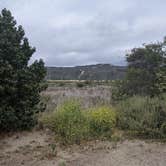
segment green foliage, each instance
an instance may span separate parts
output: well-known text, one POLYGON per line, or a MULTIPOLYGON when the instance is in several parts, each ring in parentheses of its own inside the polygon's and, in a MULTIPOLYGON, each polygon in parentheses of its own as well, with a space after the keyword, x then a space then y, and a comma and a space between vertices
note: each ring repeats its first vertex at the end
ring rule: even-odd
POLYGON ((129 130, 135 132, 140 135, 150 138, 157 138, 166 137, 165 133, 166 113, 166 101, 162 98, 156 97, 154 98, 146 97, 135 96, 119 103, 117 107, 118 109, 118 126, 122 129, 129 130))
POLYGON ((36 61, 32 64, 28 66, 28 62, 35 51, 35 48, 30 47, 28 40, 24 35, 25 34, 22 26, 16 26, 16 22, 9 11, 5 9, 3 9, 0 15, 0 129, 1 131, 5 130, 5 131, 21 129, 28 129, 35 125, 36 122, 35 115, 39 110, 38 104, 40 100, 40 93, 45 87, 43 80, 45 76, 46 72, 44 66, 43 60, 36 61))
POLYGON ((144 44, 143 47, 137 48, 132 49, 130 53, 126 55, 126 58, 128 63, 128 67, 126 77, 123 82, 123 84, 118 84, 116 89, 115 90, 114 96, 115 98, 119 98, 119 96, 128 95, 126 96, 141 95, 148 95, 152 97, 159 95, 166 92, 166 52, 165 45, 166 47, 166 43, 164 40, 164 42, 148 44, 144 44))
POLYGON ((42 121, 45 125, 53 130, 58 137, 61 141, 61 142, 70 144, 71 143, 80 143, 81 140, 86 138, 87 137, 88 129, 88 125, 85 117, 82 112, 80 108, 80 104, 76 101, 75 100, 71 100, 69 101, 63 102, 65 103, 56 109, 58 110, 56 110, 48 116, 44 116, 42 121))
POLYGON ((128 98, 128 94, 125 92, 128 91, 124 88, 126 88, 125 83, 126 85, 126 80, 116 80, 112 82, 111 87, 112 85, 111 91, 112 89, 112 96, 111 97, 113 101, 111 102, 115 103, 120 101, 121 100, 125 99, 127 96, 128 98))
POLYGON ((86 140, 94 138, 112 137, 111 136, 116 123, 116 115, 113 109, 108 107, 104 107, 94 108, 87 110, 84 111, 80 109, 80 105, 77 101, 73 100, 69 100, 71 101, 66 101, 62 106, 58 107, 58 109, 48 115, 44 114, 42 118, 41 117, 41 122, 47 127, 51 129, 55 132, 56 138, 60 140, 63 143, 68 144, 75 143, 79 144, 82 140, 86 140))
POLYGON ((87 115, 88 115, 89 124, 90 132, 93 137, 96 137, 107 136, 107 133, 110 137, 113 131, 111 130, 115 127, 116 123, 116 116, 115 112, 113 108, 108 108, 110 107, 102 106, 104 107, 93 108, 89 110, 87 115))

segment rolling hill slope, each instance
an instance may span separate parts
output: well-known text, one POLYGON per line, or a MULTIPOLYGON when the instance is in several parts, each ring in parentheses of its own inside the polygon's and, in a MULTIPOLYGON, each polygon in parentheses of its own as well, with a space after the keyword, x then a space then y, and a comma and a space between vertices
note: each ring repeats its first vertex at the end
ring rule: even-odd
POLYGON ((109 80, 120 79, 124 78, 126 71, 126 67, 124 66, 115 66, 108 64, 98 64, 96 65, 79 66, 73 67, 47 67, 47 74, 46 79, 49 80, 109 80))

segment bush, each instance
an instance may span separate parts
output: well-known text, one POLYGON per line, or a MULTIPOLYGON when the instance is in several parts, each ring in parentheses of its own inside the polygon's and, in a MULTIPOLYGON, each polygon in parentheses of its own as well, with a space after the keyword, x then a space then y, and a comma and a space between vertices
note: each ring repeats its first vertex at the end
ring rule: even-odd
POLYGON ((111 88, 112 92, 112 99, 114 103, 116 103, 123 100, 128 97, 127 93, 126 92, 127 90, 125 86, 126 82, 125 80, 114 80, 111 85, 112 89, 111 88))
POLYGON ((53 112, 48 115, 44 114, 43 118, 41 118, 41 122, 47 127, 54 131, 57 139, 59 139, 62 143, 69 144, 75 143, 79 144, 82 140, 86 140, 94 138, 102 138, 107 136, 111 137, 112 133, 112 130, 115 125, 116 121, 116 116, 114 110, 107 107, 93 108, 87 111, 82 111, 78 102, 74 100, 71 100, 64 102, 64 104, 59 107, 53 112))
POLYGON ((87 80, 83 83, 88 86, 89 86, 93 84, 93 81, 91 80, 87 80))
POLYGON ((76 85, 78 88, 81 88, 85 86, 86 85, 82 82, 77 82, 76 85))
POLYGON ((88 125, 87 121, 80 108, 80 104, 76 101, 75 100, 72 100, 64 102, 64 104, 57 108, 54 112, 49 115, 44 117, 43 120, 44 124, 48 127, 52 129, 55 133, 58 139, 59 139, 64 143, 80 143, 81 140, 87 138, 88 129, 88 125))
POLYGON ((139 135, 149 138, 158 138, 165 137, 166 135, 163 133, 165 133, 166 113, 166 103, 164 99, 156 97, 155 98, 145 97, 134 96, 134 97, 128 99, 119 103, 117 107, 118 109, 118 126, 122 129, 133 131, 139 135))
POLYGON ((112 129, 115 127, 116 123, 116 116, 115 112, 113 108, 108 108, 110 107, 102 106, 104 107, 94 108, 89 110, 88 112, 88 116, 90 128, 90 132, 92 136, 98 137, 105 136, 111 136, 112 132, 112 129))

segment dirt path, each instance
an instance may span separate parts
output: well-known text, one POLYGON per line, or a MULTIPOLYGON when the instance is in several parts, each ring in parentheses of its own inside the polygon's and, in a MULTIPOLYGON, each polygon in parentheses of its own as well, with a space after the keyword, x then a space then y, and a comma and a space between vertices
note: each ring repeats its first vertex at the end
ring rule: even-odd
POLYGON ((80 146, 75 145, 67 148, 61 148, 57 145, 55 148, 55 142, 50 135, 45 132, 41 131, 36 131, 32 132, 28 132, 18 133, 11 136, 7 136, 0 139, 0 166, 23 166, 21 165, 30 166, 91 166, 151 166, 166 166, 166 143, 148 142, 137 140, 130 141, 126 140, 117 144, 109 142, 103 142, 99 141, 91 142, 84 144, 80 146))

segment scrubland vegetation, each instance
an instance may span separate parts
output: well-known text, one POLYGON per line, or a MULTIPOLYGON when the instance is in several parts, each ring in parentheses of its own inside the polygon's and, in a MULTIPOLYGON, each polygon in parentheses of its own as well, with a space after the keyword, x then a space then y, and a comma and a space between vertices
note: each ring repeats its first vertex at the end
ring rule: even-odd
MULTIPOLYGON (((124 80, 108 81, 50 81, 46 82, 45 77, 46 71, 42 60, 36 61, 28 66, 30 58, 35 51, 29 44, 28 40, 25 36, 23 28, 20 26, 16 27, 16 23, 9 10, 3 9, 0 18, 0 133, 15 131, 30 130, 37 126, 44 130, 48 129, 53 133, 51 136, 64 145, 77 144, 93 140, 116 141, 126 137, 131 138, 140 138, 166 140, 166 48, 166 38, 161 42, 146 44, 139 48, 135 48, 125 57, 128 63, 126 76, 124 80), (55 99, 56 92, 57 94, 55 99)), ((55 157, 57 153, 56 148, 56 144, 49 144, 55 157)), ((50 152, 48 156, 50 157, 50 152)))
MULTIPOLYGON (((111 138, 112 134, 115 129, 122 130, 127 134, 131 136, 154 139, 162 139, 166 138, 166 99, 165 95, 166 89, 166 52, 165 47, 166 43, 166 39, 163 40, 165 41, 156 43, 146 44, 139 48, 134 48, 131 53, 126 55, 126 59, 128 63, 128 67, 125 79, 121 80, 113 81, 109 82, 111 87, 112 93, 110 103, 107 103, 109 107, 104 107, 99 105, 93 108, 89 108, 90 111, 84 110, 74 106, 75 110, 70 106, 71 102, 66 108, 67 112, 74 111, 73 115, 64 113, 66 111, 61 111, 57 110, 53 117, 51 114, 51 119, 47 118, 47 126, 50 122, 52 128, 54 128, 56 134, 62 138, 64 133, 71 135, 68 137, 80 135, 80 137, 73 142, 80 142, 81 139, 85 140, 89 138, 94 138, 92 139, 101 138, 111 138), (61 118, 59 116, 59 112, 62 117, 63 112, 67 120, 73 123, 67 126, 71 126, 70 130, 64 128, 63 134, 56 133, 63 122, 59 122, 61 118), (83 121, 73 121, 71 119, 75 117, 76 115, 80 115, 75 119, 79 120, 82 116, 83 121), (82 132, 79 134, 70 132, 68 133, 64 131, 74 130, 75 132, 82 132), (82 127, 79 126, 75 128, 80 128, 78 131, 74 129, 78 122, 80 126, 82 122, 82 127), (60 124, 58 125, 51 122, 55 121, 60 124)), ((77 82, 76 84, 77 88, 81 88, 87 85, 85 82, 77 82)), ((70 138, 66 139, 70 141, 70 138)))
MULTIPOLYGON (((48 81, 49 91, 52 92, 51 88, 58 87, 63 87, 65 92, 69 88, 73 88, 80 89, 74 97, 76 100, 67 100, 72 97, 71 93, 65 100, 65 93, 58 97, 63 102, 57 103, 51 107, 47 107, 51 97, 40 93, 47 88, 44 78, 46 73, 43 61, 36 61, 32 64, 28 66, 28 62, 35 50, 29 44, 28 40, 25 36, 23 28, 20 26, 16 27, 16 23, 9 10, 3 9, 0 19, 1 33, 1 40, 0 47, 1 51, 0 62, 0 82, 1 80, 0 91, 1 96, 0 105, 0 131, 7 131, 25 130, 33 128, 37 123, 38 112, 46 111, 42 115, 41 122, 44 126, 48 127, 54 131, 56 136, 66 143, 78 143, 82 140, 101 138, 111 138, 115 128, 118 129, 132 132, 136 134, 144 136, 148 138, 165 138, 166 122, 166 98, 164 94, 166 93, 166 38, 161 42, 146 44, 139 48, 132 49, 130 53, 125 56, 128 63, 126 76, 123 80, 109 81, 97 81, 93 80, 79 81, 48 81), (81 98, 83 95, 83 89, 94 88, 100 87, 102 88, 98 95, 94 98, 92 89, 88 92, 90 97, 86 101, 90 101, 91 97, 94 100, 90 106, 86 102, 82 103, 81 98), (107 95, 102 94, 102 91, 109 92, 107 95), (42 95, 46 100, 41 100, 42 95), (75 101, 80 99, 80 103, 75 101), (9 42, 7 45, 5 41, 9 42), (110 88, 105 89, 106 86, 110 88)), ((83 96, 85 100, 86 95, 83 96)))
POLYGON ((86 110, 82 109, 79 103, 75 100, 70 100, 68 101, 67 101, 52 112, 48 114, 44 114, 42 118, 41 117, 41 122, 44 126, 49 128, 52 129, 59 140, 63 141, 63 143, 79 143, 83 140, 89 140, 93 138, 100 138, 111 137, 114 128, 116 124, 116 113, 114 109, 110 107, 106 106, 104 106, 96 108, 90 108, 86 110))
POLYGON ((117 105, 118 115, 118 120, 117 125, 120 129, 128 131, 130 131, 130 134, 132 134, 136 136, 140 136, 144 138, 153 138, 151 139, 158 138, 166 138, 166 97, 164 96, 151 98, 149 97, 136 96, 129 98, 124 101, 122 101, 117 105))
MULTIPOLYGON (((75 110, 81 110, 79 115, 82 115, 83 119, 83 122, 88 122, 83 125, 86 128, 80 127, 87 130, 86 137, 80 137, 78 143, 82 139, 86 139, 90 136, 94 139, 99 138, 103 138, 102 135, 106 138, 111 138, 112 134, 115 129, 122 130, 127 134, 131 136, 153 139, 165 139, 166 137, 165 129, 166 123, 166 99, 165 95, 166 89, 166 52, 165 48, 166 42, 165 38, 164 41, 150 44, 146 44, 139 48, 134 48, 131 53, 126 55, 126 59, 128 63, 128 67, 125 79, 121 80, 111 81, 109 85, 112 92, 109 103, 107 103, 108 107, 103 107, 101 103, 95 107, 89 109, 91 113, 89 115, 89 111, 78 108, 75 110), (84 113, 86 115, 84 118, 84 113)), ((77 82, 76 84, 77 88, 81 88, 87 85, 85 82, 77 82)), ((48 120, 47 123, 51 123, 53 120, 48 120)), ((59 115, 54 114, 54 119, 59 115)), ((72 119, 69 115, 68 119, 72 119)), ((67 108, 70 108, 70 103, 67 108)), ((58 135, 61 136, 63 139, 63 135, 58 135)), ((77 134, 72 134, 76 136, 77 134)), ((80 136, 83 134, 78 134, 80 136)), ((69 110, 66 112, 70 112, 69 110)))
POLYGON ((163 96, 159 97, 152 98, 148 97, 136 96, 131 97, 112 106, 99 106, 86 109, 81 107, 80 103, 75 100, 69 100, 67 101, 52 112, 47 113, 43 114, 40 120, 44 127, 50 128, 55 134, 56 138, 64 143, 79 143, 84 140, 99 139, 104 139, 111 140, 117 130, 124 130, 128 136, 153 139, 162 139, 166 138, 166 98, 164 94, 163 96))

